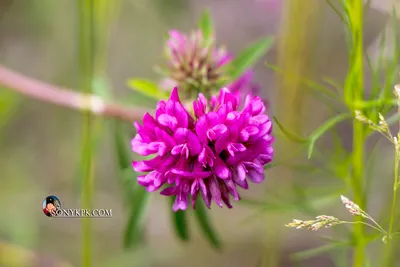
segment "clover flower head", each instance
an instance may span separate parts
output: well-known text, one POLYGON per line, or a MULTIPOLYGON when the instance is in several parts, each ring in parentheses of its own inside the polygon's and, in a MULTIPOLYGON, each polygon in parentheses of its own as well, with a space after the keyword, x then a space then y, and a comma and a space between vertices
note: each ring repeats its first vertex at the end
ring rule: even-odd
MULTIPOLYGON (((171 30, 165 48, 168 61, 168 66, 165 72, 166 76, 160 83, 161 88, 167 90, 176 86, 180 88, 182 97, 185 101, 187 99, 194 100, 201 91, 207 98, 220 88, 221 85, 225 84, 225 74, 222 67, 233 60, 233 56, 222 47, 216 47, 214 36, 206 40, 200 30, 193 31, 190 35, 175 30, 171 30)), ((254 94, 258 94, 259 85, 253 81, 253 72, 249 69, 240 77, 226 86, 233 93, 240 92, 244 94, 251 92, 254 94)))
POLYGON ((138 176, 138 183, 146 188, 150 192, 162 189, 161 194, 167 196, 175 196, 173 211, 186 210, 191 202, 193 208, 195 208, 199 193, 209 209, 213 200, 220 208, 224 204, 231 209, 231 197, 237 202, 240 198, 238 187, 248 190, 248 182, 261 183, 264 179, 264 166, 272 161, 274 153, 272 145, 274 141, 272 134, 272 123, 270 119, 265 113, 265 107, 262 100, 249 94, 241 106, 238 97, 226 88, 221 89, 219 94, 207 99, 203 94, 199 94, 198 99, 193 102, 193 115, 182 105, 178 93, 178 89, 174 88, 169 99, 158 103, 154 117, 147 113, 143 119, 143 124, 135 123, 137 134, 132 140, 132 150, 143 156, 155 155, 151 160, 134 161, 132 164, 135 171, 145 173, 138 176))

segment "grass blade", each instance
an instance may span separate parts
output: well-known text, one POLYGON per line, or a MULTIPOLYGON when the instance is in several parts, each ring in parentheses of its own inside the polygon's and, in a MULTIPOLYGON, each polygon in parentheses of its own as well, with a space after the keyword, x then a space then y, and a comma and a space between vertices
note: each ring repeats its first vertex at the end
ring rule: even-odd
POLYGON ((282 132, 288 139, 298 143, 305 143, 309 142, 309 140, 301 137, 289 131, 280 123, 276 117, 273 117, 274 121, 275 121, 279 128, 282 132))
POLYGON ((272 45, 274 41, 274 37, 266 37, 252 44, 247 48, 237 55, 231 62, 227 64, 223 67, 226 71, 226 73, 231 81, 235 80, 243 74, 246 70, 250 68, 260 59, 267 53, 269 49, 272 45))
POLYGON ((196 204, 195 214, 201 230, 207 239, 213 247, 219 250, 222 248, 221 242, 220 241, 215 231, 211 225, 210 219, 209 219, 206 208, 204 203, 200 201, 199 200, 196 204))
POLYGON ((347 119, 351 118, 351 114, 342 114, 337 116, 336 116, 328 120, 312 133, 309 138, 310 142, 309 145, 308 154, 308 158, 310 159, 312 155, 316 141, 327 131, 331 128, 335 126, 337 124, 347 119))
POLYGON ((137 244, 140 240, 141 236, 141 232, 147 207, 150 194, 146 190, 144 187, 138 186, 140 187, 136 187, 132 195, 131 202, 131 206, 130 213, 126 227, 124 235, 124 248, 130 248, 137 244))
POLYGON ((122 128, 121 122, 117 121, 114 121, 114 135, 115 149, 117 156, 118 165, 121 171, 129 167, 131 167, 131 164, 132 160, 130 151, 126 148, 130 146, 130 142, 124 138, 122 128))
POLYGON ((334 243, 333 244, 329 244, 315 248, 310 249, 295 253, 291 255, 291 259, 295 260, 296 261, 300 261, 308 259, 316 256, 321 254, 329 252, 335 249, 341 248, 346 246, 348 244, 334 243))
MULTIPOLYGON (((301 83, 313 90, 317 92, 319 92, 336 101, 336 103, 342 104, 342 103, 338 95, 333 92, 328 88, 323 85, 304 77, 300 77, 300 79, 301 83)), ((275 65, 270 64, 266 61, 266 66, 272 70, 280 74, 285 75, 285 73, 282 69, 275 65)))
MULTIPOLYGON (((171 212, 172 220, 177 237, 183 241, 188 241, 189 239, 189 231, 187 217, 187 212, 185 211, 180 210, 176 212, 175 212, 171 210, 171 212)), ((171 198, 171 204, 173 204, 175 200, 174 198, 171 198)))
POLYGON ((206 41, 207 42, 211 40, 214 36, 214 28, 213 23, 209 10, 205 9, 207 10, 204 10, 198 25, 202 32, 203 36, 206 41))

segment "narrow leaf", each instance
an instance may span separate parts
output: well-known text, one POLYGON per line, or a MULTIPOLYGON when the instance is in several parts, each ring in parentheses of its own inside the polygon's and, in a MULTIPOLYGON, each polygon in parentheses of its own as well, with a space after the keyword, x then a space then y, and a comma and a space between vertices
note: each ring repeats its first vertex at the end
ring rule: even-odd
POLYGON ((280 123, 276 117, 273 117, 274 121, 275 121, 279 128, 282 132, 288 139, 298 143, 305 143, 309 142, 309 140, 299 136, 289 131, 280 123))
POLYGON ((300 261, 308 259, 314 257, 318 255, 332 251, 333 249, 337 249, 345 246, 348 244, 332 243, 334 244, 329 244, 315 248, 310 249, 299 252, 291 255, 291 258, 296 261, 300 261))
POLYGON ((196 203, 196 205, 195 214, 201 230, 212 246, 213 245, 216 249, 220 250, 222 246, 221 245, 220 241, 215 231, 212 226, 203 202, 200 201, 196 203))
POLYGON ((114 125, 114 136, 115 148, 117 156, 118 165, 121 170, 125 169, 131 166, 131 160, 132 162, 131 156, 130 149, 129 151, 130 144, 129 140, 124 138, 121 122, 115 120, 114 125))
MULTIPOLYGON (((338 104, 341 105, 343 104, 341 100, 337 94, 329 88, 319 83, 313 81, 305 77, 298 77, 300 78, 300 82, 306 86, 310 89, 316 92, 318 92, 325 96, 329 97, 330 99, 334 100, 336 105, 338 104)), ((266 61, 266 67, 282 75, 287 75, 282 69, 275 65, 267 63, 266 61)))
POLYGON ((229 77, 230 81, 236 80, 239 77, 248 69, 252 67, 256 62, 264 56, 272 45, 274 41, 274 37, 266 37, 252 44, 247 48, 240 53, 229 63, 225 65, 226 73, 229 77))
POLYGON ((126 227, 124 237, 124 247, 129 248, 137 244, 140 239, 141 231, 143 223, 150 194, 146 190, 144 187, 138 186, 135 190, 132 196, 131 203, 131 208, 129 218, 126 227))
POLYGON ((129 208, 131 203, 130 203, 134 193, 137 186, 137 173, 132 170, 132 166, 127 168, 119 171, 119 180, 122 192, 123 192, 123 198, 125 205, 126 203, 129 208))
POLYGON ((151 81, 143 79, 132 79, 127 82, 127 86, 139 93, 148 97, 158 100, 168 97, 168 93, 164 92, 159 89, 158 85, 151 81))
POLYGON ((332 118, 327 121, 312 133, 308 140, 310 140, 308 152, 308 158, 310 159, 312 155, 316 141, 327 131, 331 128, 333 127, 340 122, 341 122, 349 118, 351 118, 351 115, 346 113, 347 114, 342 114, 332 118))
POLYGON ((204 39, 207 41, 211 40, 212 37, 213 39, 214 33, 214 29, 213 24, 209 10, 205 9, 203 13, 201 18, 199 22, 199 27, 201 30, 203 34, 204 39))
MULTIPOLYGON (((171 210, 171 214, 174 227, 177 237, 183 241, 188 241, 189 239, 189 231, 187 217, 187 212, 185 211, 180 210, 176 212, 175 212, 171 210)), ((171 204, 173 204, 175 200, 174 198, 171 198, 171 204)))

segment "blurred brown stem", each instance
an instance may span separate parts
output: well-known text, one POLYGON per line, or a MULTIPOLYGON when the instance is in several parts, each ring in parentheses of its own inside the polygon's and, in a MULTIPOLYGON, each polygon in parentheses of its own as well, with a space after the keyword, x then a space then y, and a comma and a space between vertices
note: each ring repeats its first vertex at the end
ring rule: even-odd
POLYGON ((96 115, 128 121, 133 121, 140 120, 147 110, 139 108, 130 108, 112 103, 107 103, 97 96, 75 92, 73 90, 60 87, 42 82, 15 72, 0 65, 0 85, 3 85, 24 95, 39 100, 57 105, 62 106, 81 111, 89 111, 96 115))

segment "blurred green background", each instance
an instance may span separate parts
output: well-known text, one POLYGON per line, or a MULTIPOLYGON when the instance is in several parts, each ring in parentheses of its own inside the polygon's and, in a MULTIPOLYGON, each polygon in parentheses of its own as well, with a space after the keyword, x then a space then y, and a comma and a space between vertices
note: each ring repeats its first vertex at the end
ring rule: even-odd
MULTIPOLYGON (((123 233, 127 217, 126 205, 118 178, 112 134, 106 121, 95 155, 95 170, 94 207, 113 209, 113 219, 93 219, 93 266, 241 266, 339 266, 332 258, 348 260, 350 249, 344 248, 312 257, 305 253, 293 257, 293 253, 327 244, 321 236, 330 236, 336 232, 311 233, 284 228, 284 224, 296 217, 309 218, 320 213, 350 218, 340 204, 338 190, 344 181, 335 178, 336 172, 321 166, 330 161, 340 166, 340 160, 329 156, 336 146, 332 138, 322 138, 318 143, 318 149, 313 160, 308 161, 306 151, 294 149, 295 145, 280 135, 276 126, 277 145, 276 162, 283 163, 267 172, 267 180, 261 185, 250 185, 248 192, 241 192, 245 199, 257 200, 263 204, 235 203, 235 209, 219 209, 214 205, 210 212, 213 224, 223 243, 223 252, 216 252, 202 237, 192 217, 190 221, 191 242, 178 241, 172 229, 170 215, 170 202, 156 193, 151 194, 151 202, 145 220, 144 244, 135 249, 123 250, 123 233), (303 210, 299 210, 299 203, 303 203, 303 210)), ((332 113, 309 89, 293 81, 288 81, 265 66, 265 61, 282 66, 291 66, 293 71, 316 81, 322 81, 326 76, 342 85, 347 71, 347 54, 343 26, 335 13, 325 1, 231 0, 119 0, 115 2, 115 12, 110 21, 107 51, 105 72, 109 78, 115 99, 133 106, 153 107, 152 101, 142 98, 126 86, 126 81, 133 77, 160 79, 153 71, 154 66, 162 61, 164 42, 169 28, 188 31, 194 28, 204 8, 209 8, 216 27, 217 42, 235 53, 258 38, 270 35, 276 37, 276 44, 256 67, 256 78, 270 104, 270 114, 278 117, 302 134, 309 134, 332 113), (297 2, 298 10, 287 8, 289 2, 297 2)), ((80 207, 80 198, 76 183, 81 151, 82 115, 78 112, 23 97, 4 88, 0 88, 0 210, 0 264, 6 262, 5 257, 21 258, 22 248, 34 253, 34 259, 22 266, 61 266, 61 261, 79 267, 81 260, 81 224, 79 219, 51 220, 42 214, 42 201, 49 193, 58 196, 65 207, 80 207), (17 245, 16 249, 10 249, 9 245, 17 245)), ((33 78, 70 88, 78 88, 78 15, 75 0, 0 0, 0 64, 33 78)), ((389 145, 382 141, 375 152, 378 138, 372 138, 368 148, 368 155, 376 155, 366 172, 372 180, 369 212, 378 215, 387 200, 385 195, 391 184, 391 154, 386 153, 389 145)), ((391 27, 391 7, 396 1, 372 0, 365 14, 365 49, 374 61, 377 57, 379 39, 386 27, 391 27)), ((344 149, 351 149, 351 125, 344 123, 334 130, 341 136, 344 149)), ((389 35, 385 59, 389 60, 393 54, 389 35)), ((126 133, 133 138, 134 129, 131 123, 124 123, 126 133)), ((130 149, 129 138, 125 146, 130 149)), ((375 245, 369 248, 375 253, 375 245)))

